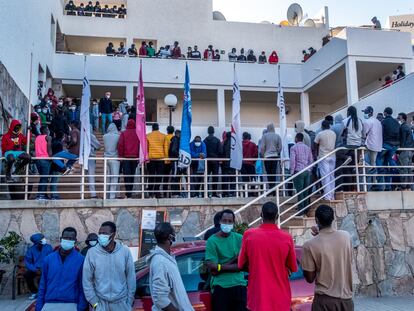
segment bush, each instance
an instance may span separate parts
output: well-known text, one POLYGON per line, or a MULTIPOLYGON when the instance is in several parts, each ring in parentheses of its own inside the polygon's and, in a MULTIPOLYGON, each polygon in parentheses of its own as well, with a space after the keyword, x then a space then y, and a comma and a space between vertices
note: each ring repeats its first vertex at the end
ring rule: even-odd
POLYGON ((0 240, 0 263, 3 263, 8 264, 15 259, 15 255, 17 245, 22 241, 22 238, 15 232, 9 232, 7 236, 6 236, 0 240))

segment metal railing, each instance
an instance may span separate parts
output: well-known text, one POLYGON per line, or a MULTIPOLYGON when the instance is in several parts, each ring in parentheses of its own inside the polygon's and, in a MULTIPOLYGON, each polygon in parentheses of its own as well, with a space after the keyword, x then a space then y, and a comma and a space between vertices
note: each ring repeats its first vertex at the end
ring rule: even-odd
MULTIPOLYGON (((369 164, 367 160, 367 149, 363 147, 355 149, 349 149, 342 147, 334 150, 316 161, 301 171, 287 178, 283 181, 265 192, 234 212, 238 215, 268 196, 272 193, 275 193, 275 201, 279 210, 278 225, 281 226, 299 215, 301 215, 314 205, 324 200, 327 195, 334 194, 337 190, 348 191, 352 190, 360 192, 375 191, 408 190, 414 191, 414 166, 413 162, 414 148, 400 148, 393 151, 385 150, 378 154, 376 165, 369 164), (286 190, 291 183, 305 171, 316 171, 321 162, 331 157, 336 156, 338 152, 346 153, 347 157, 328 175, 315 177, 307 187, 298 191, 290 192, 286 190), (408 165, 403 165, 399 164, 394 160, 388 165, 384 165, 382 161, 383 157, 389 152, 395 153, 401 155, 402 152, 408 152, 405 156, 410 158, 408 165), (330 175, 334 176, 329 182, 323 183, 330 175), (301 208, 300 204, 309 202, 301 208), (301 195, 305 195, 302 199, 298 199, 301 195)), ((259 217, 248 224, 250 226, 257 224, 262 218, 259 217)), ((201 237, 210 227, 199 233, 196 237, 201 237)))
MULTIPOLYGON (((230 159, 224 158, 193 159, 190 167, 183 169, 177 168, 177 159, 155 159, 146 165, 138 165, 138 158, 121 158, 93 157, 89 158, 89 171, 85 170, 83 166, 75 165, 70 175, 63 175, 56 166, 55 161, 67 161, 67 159, 58 157, 40 158, 32 157, 30 167, 29 174, 15 175, 13 183, 2 183, 6 187, 0 188, 0 195, 24 195, 24 199, 28 199, 35 194, 50 196, 57 199, 59 195, 71 195, 71 198, 77 197, 80 199, 100 197, 104 200, 127 197, 132 197, 141 199, 150 198, 186 198, 195 197, 206 198, 214 196, 223 197, 241 197, 258 196, 266 192, 270 185, 285 181, 290 175, 281 168, 281 160, 277 158, 261 158, 243 159, 250 162, 250 170, 233 170, 228 167, 230 159), (46 166, 52 166, 48 174, 39 174, 37 166, 39 161, 46 161, 46 166), (266 162, 272 162, 277 169, 274 174, 268 174, 265 170, 266 162), (153 167, 162 168, 157 170, 153 167), (155 170, 155 174, 151 173, 155 170)), ((5 178, 4 171, 0 178, 5 178)))

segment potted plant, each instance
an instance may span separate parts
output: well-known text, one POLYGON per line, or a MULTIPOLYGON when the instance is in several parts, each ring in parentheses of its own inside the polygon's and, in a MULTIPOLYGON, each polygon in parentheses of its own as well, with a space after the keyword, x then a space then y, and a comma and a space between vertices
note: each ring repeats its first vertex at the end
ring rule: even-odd
MULTIPOLYGON (((16 258, 16 249, 19 244, 22 240, 22 238, 15 232, 9 232, 8 235, 0 239, 0 264, 10 264, 11 262, 15 262, 16 258)), ((0 270, 0 283, 1 285, 3 274, 7 271, 3 270, 0 270)))

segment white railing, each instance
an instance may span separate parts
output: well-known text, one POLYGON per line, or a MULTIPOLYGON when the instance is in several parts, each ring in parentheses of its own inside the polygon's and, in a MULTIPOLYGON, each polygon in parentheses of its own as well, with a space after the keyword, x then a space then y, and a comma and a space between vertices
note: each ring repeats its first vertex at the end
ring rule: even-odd
MULTIPOLYGON (((240 214, 266 197, 270 194, 276 192, 274 200, 278 207, 279 211, 278 224, 281 226, 306 211, 312 206, 323 200, 326 195, 334 193, 339 189, 346 187, 355 191, 365 192, 370 191, 384 191, 399 190, 403 188, 414 191, 414 165, 411 159, 408 165, 398 165, 396 162, 391 165, 370 165, 365 160, 367 152, 364 147, 351 150, 341 147, 314 162, 303 170, 287 178, 283 181, 235 211, 236 215, 240 214), (318 177, 307 187, 299 191, 294 190, 293 195, 289 196, 287 189, 287 184, 292 183, 294 179, 301 175, 304 171, 317 169, 319 163, 328 158, 336 155, 338 151, 347 152, 349 157, 332 171, 335 177, 328 183, 321 185, 328 175, 318 177), (302 208, 298 208, 300 204, 312 200, 302 208), (323 192, 329 184, 333 184, 329 191, 323 192), (308 193, 300 201, 299 196, 308 193)), ((411 152, 411 158, 414 153, 414 148, 399 148, 398 152, 406 151, 411 152)), ((259 217, 248 224, 250 226, 257 224, 262 218, 259 217)), ((197 235, 197 237, 201 237, 210 227, 197 235)))
MULTIPOLYGON (((155 175, 149 174, 150 165, 138 165, 138 159, 132 158, 117 158, 91 157, 90 161, 95 162, 95 171, 102 171, 98 174, 91 174, 82 167, 78 165, 72 170, 72 174, 64 175, 55 170, 51 170, 49 174, 41 175, 34 173, 26 175, 15 175, 13 183, 2 183, 6 187, 0 188, 0 195, 24 195, 24 199, 28 199, 35 194, 43 194, 54 197, 71 194, 72 199, 77 193, 78 199, 83 199, 98 196, 104 200, 111 198, 119 198, 123 196, 145 199, 154 197, 181 198, 197 197, 206 198, 214 196, 227 197, 245 197, 262 195, 269 188, 269 184, 276 184, 284 181, 290 175, 281 169, 280 159, 270 158, 243 159, 254 162, 251 167, 255 172, 245 173, 245 171, 229 170, 226 164, 231 159, 222 158, 192 159, 193 164, 189 168, 181 169, 177 168, 177 159, 156 159, 151 162, 162 162, 164 167, 170 166, 171 170, 167 169, 155 175), (277 168, 276 174, 267 174, 264 168, 266 162, 274 162, 277 168), (127 174, 121 170, 129 162, 134 162, 132 168, 136 167, 135 172, 127 174), (109 174, 109 168, 113 165, 119 168, 117 174, 109 174), (260 162, 261 172, 257 173, 256 162, 260 162), (40 182, 40 177, 48 180, 40 182), (208 169, 215 166, 213 170, 208 169)), ((45 160, 51 163, 55 160, 68 160, 55 157, 45 158, 37 158, 33 157, 31 167, 35 168, 37 160, 45 160)), ((4 169, 0 178, 5 178, 4 169)))

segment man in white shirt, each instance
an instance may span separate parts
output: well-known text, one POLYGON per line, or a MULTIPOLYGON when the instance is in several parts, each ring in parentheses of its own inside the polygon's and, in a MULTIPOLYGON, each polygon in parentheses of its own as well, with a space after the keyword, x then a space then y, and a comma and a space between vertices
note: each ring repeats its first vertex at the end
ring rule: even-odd
MULTIPOLYGON (((336 158, 335 153, 320 162, 318 166, 319 171, 320 175, 323 179, 321 181, 324 188, 325 200, 334 200, 335 179, 333 172, 335 168, 336 158)), ((335 132, 330 129, 330 122, 325 119, 322 123, 322 131, 317 134, 314 141, 318 151, 318 159, 324 157, 334 150, 335 150, 336 136, 335 132)))
MULTIPOLYGON (((366 138, 365 143, 367 150, 365 154, 365 161, 367 165, 371 166, 375 166, 378 153, 382 151, 383 139, 383 131, 381 122, 376 118, 374 116, 374 111, 372 107, 368 106, 363 110, 365 121, 364 120, 363 134, 366 138)), ((375 174, 377 168, 373 167, 368 170, 369 174, 375 174)), ((372 189, 372 185, 368 184, 368 189, 372 189)), ((368 178, 368 183, 371 183, 371 177, 368 178)))

